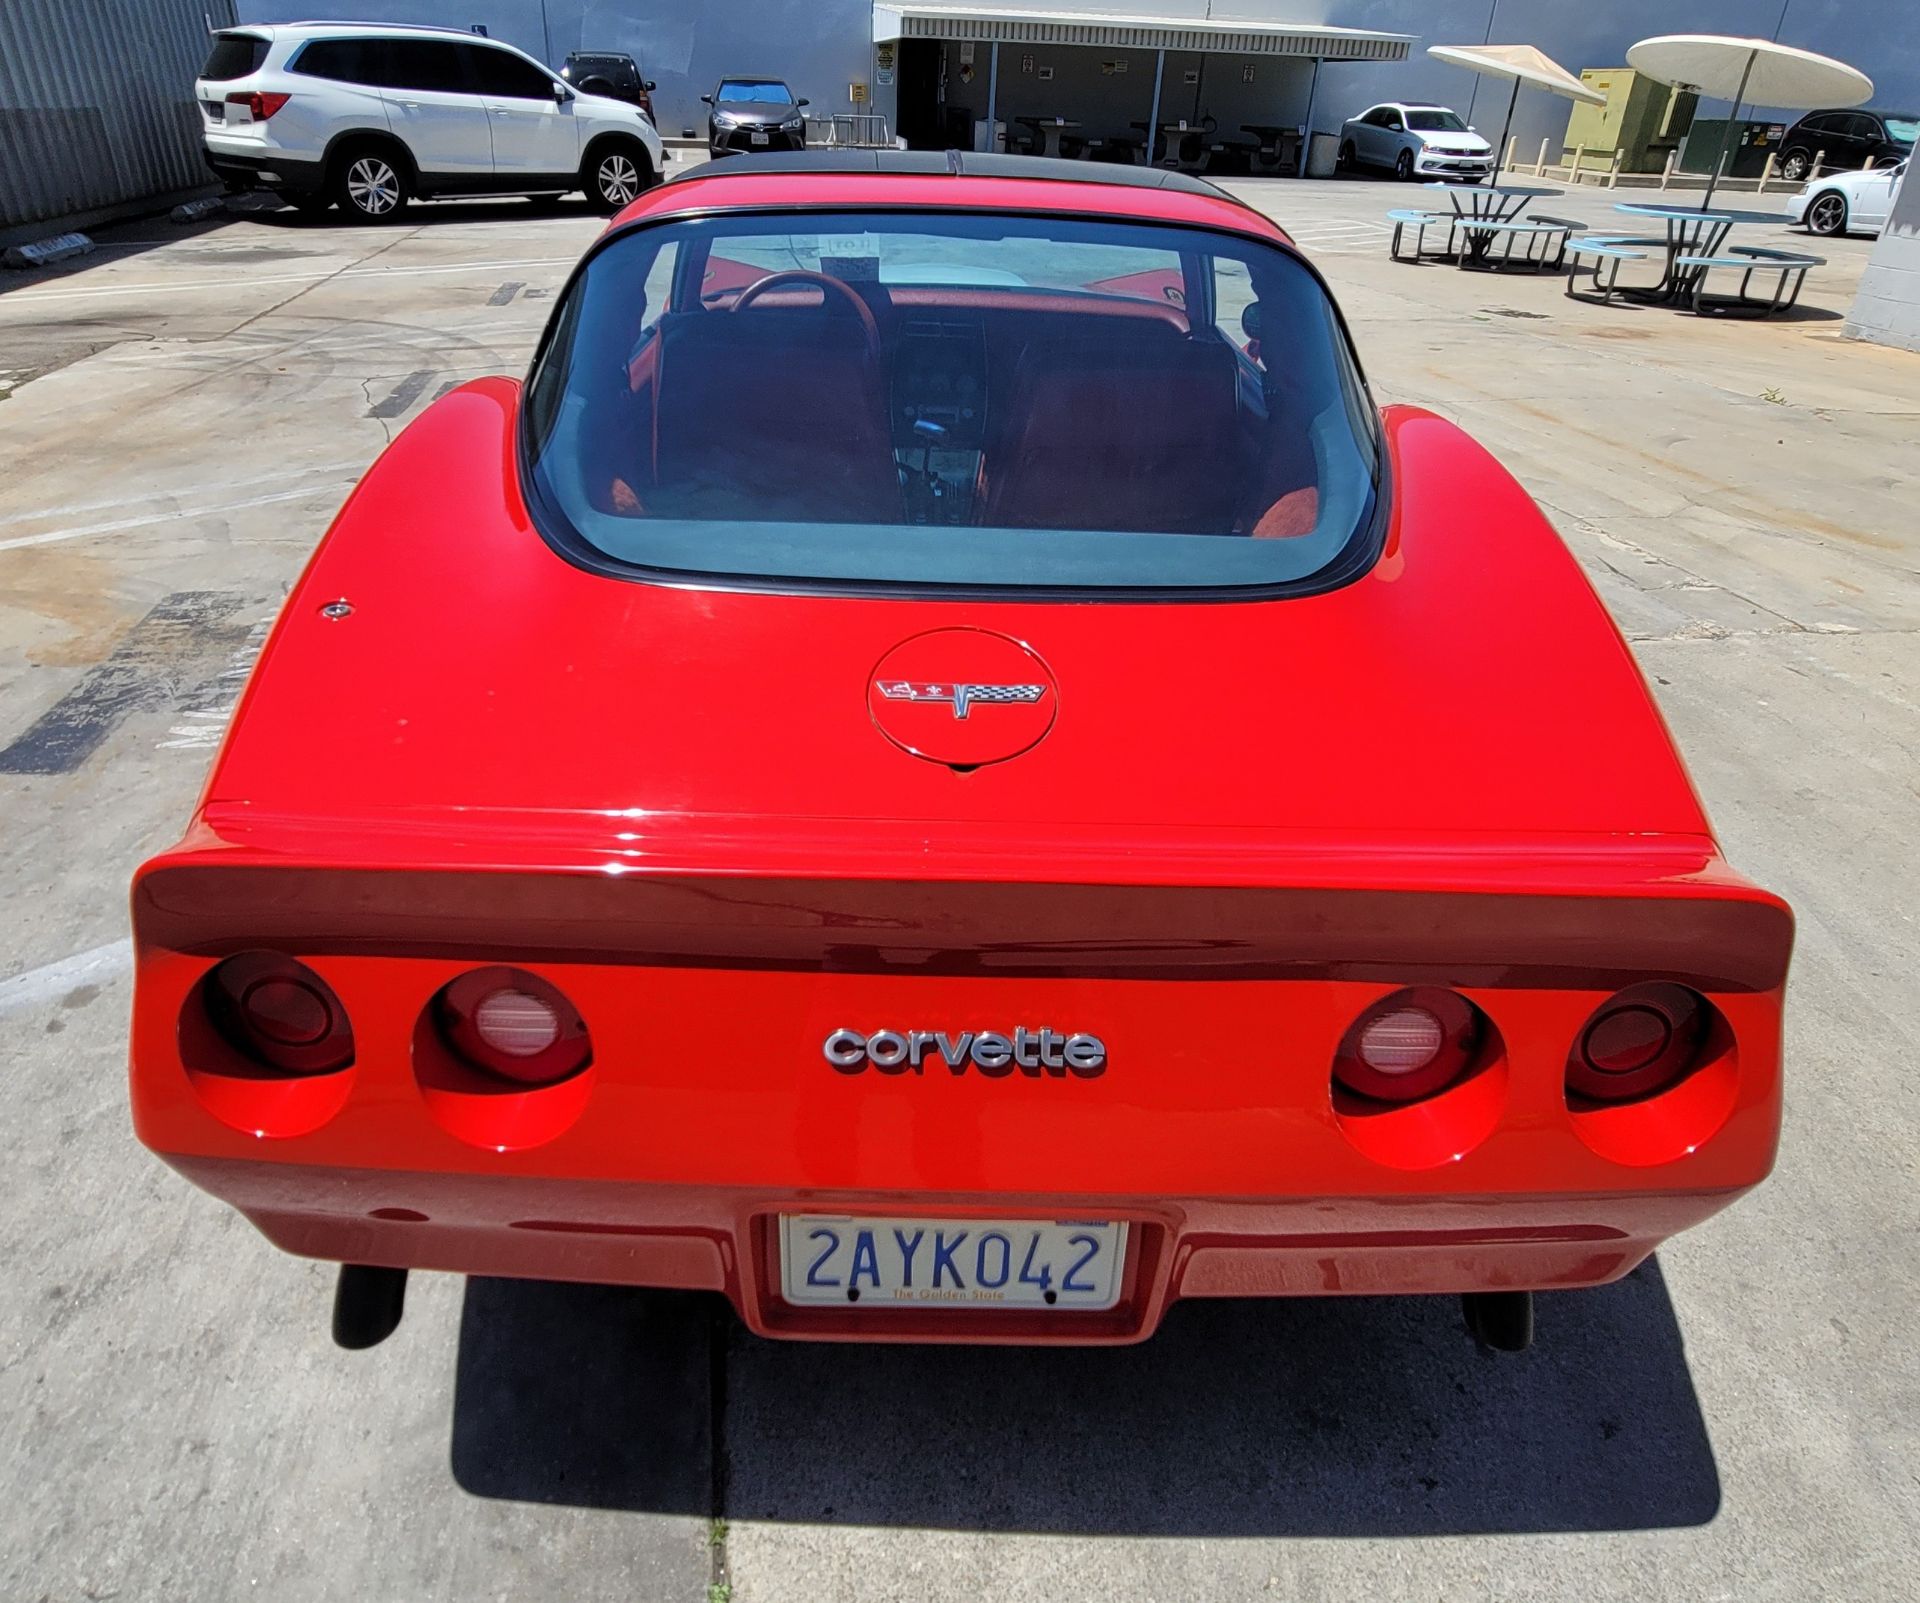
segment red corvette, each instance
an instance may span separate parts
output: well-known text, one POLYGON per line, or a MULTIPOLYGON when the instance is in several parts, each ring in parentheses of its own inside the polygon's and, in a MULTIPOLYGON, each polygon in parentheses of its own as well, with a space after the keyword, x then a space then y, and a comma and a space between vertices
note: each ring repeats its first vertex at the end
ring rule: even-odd
POLYGON ((1606 1283, 1764 1178, 1775 1152, 1790 911, 1727 867, 1637 667, 1581 571, 1525 492, 1470 438, 1429 412, 1375 406, 1327 288, 1275 224, 1208 185, 1171 174, 1019 159, 870 154, 743 160, 656 188, 619 217, 572 274, 525 381, 480 380, 434 404, 375 464, 285 606, 185 840, 139 870, 132 1095, 140 1138, 287 1250, 343 1263, 335 1335, 364 1346, 394 1327, 409 1269, 713 1289, 762 1335, 865 1340, 1109 1343, 1145 1338, 1180 1297, 1457 1292, 1483 1342, 1524 1344, 1534 1290, 1606 1283))

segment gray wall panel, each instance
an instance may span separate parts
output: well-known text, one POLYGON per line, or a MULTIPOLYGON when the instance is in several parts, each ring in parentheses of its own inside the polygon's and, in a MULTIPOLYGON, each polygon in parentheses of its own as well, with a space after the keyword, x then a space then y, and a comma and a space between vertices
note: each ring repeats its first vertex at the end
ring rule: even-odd
POLYGON ((0 229, 57 220, 204 184, 209 177, 201 157, 200 123, 192 101, 192 83, 207 54, 207 15, 220 25, 233 21, 232 0, 0 0, 0 229))

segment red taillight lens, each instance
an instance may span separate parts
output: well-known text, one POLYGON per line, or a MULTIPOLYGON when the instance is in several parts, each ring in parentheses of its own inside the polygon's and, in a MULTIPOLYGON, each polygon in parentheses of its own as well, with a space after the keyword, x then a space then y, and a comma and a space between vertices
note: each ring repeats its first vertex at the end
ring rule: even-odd
POLYGON ((1669 1086, 1700 1061, 1707 1041, 1710 1009, 1700 995, 1678 984, 1648 983, 1623 989, 1599 1008, 1586 1023, 1568 1060, 1567 1081, 1569 1091, 1592 1100, 1615 1102, 1644 1096, 1669 1086))
POLYGON ((208 974, 204 994, 207 1011, 215 1027, 231 1047, 251 1061, 288 1075, 325 1074, 349 1066, 353 1057, 353 1037, 345 1009, 327 983, 309 967, 286 955, 253 951, 225 959, 208 974))
POLYGON ((471 1066, 522 1085, 540 1086, 566 1079, 587 1065, 591 1046, 583 1019, 559 989, 540 977, 523 970, 502 966, 473 971, 450 983, 435 1000, 436 1020, 448 1047, 471 1066))
POLYGON ((1445 989, 1422 987, 1397 992, 1368 1008, 1346 1033, 1336 1056, 1333 1072, 1336 1084, 1357 1095, 1381 1102, 1404 1103, 1434 1094, 1459 1078, 1471 1064, 1482 1036, 1481 1015, 1466 998, 1445 989))
POLYGON ((228 104, 245 105, 254 121, 264 121, 269 119, 289 101, 290 95, 284 92, 265 92, 255 91, 229 93, 226 98, 228 104))

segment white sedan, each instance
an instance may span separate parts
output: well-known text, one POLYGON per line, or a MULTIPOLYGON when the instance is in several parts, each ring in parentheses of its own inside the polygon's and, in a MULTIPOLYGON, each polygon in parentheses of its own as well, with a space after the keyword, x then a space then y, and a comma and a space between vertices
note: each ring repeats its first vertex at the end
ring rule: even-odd
POLYGON ((1792 222, 1802 224, 1812 233, 1827 236, 1853 232, 1877 234, 1884 225, 1910 162, 1902 161, 1893 166, 1850 172, 1817 179, 1787 201, 1786 215, 1792 222))
POLYGON ((1458 178, 1476 182, 1486 177, 1493 167, 1493 148, 1451 109, 1434 103, 1399 102, 1379 104, 1342 125, 1338 163, 1349 171, 1362 166, 1389 169, 1401 180, 1458 178))

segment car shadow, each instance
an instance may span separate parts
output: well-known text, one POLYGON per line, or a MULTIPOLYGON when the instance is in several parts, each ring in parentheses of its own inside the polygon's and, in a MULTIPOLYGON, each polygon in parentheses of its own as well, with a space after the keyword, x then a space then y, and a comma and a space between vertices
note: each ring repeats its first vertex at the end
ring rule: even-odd
POLYGON ((1717 1471, 1665 1282, 1651 1261, 1616 1286, 1541 1298, 1538 1341, 1525 1355, 1492 1355, 1471 1345, 1453 1298, 1375 1298, 1178 1304, 1150 1342, 1113 1349, 874 1346, 772 1342, 748 1335, 716 1298, 476 1279, 465 1300, 454 1409, 451 1464, 459 1485, 478 1496, 747 1519, 1032 1532, 1166 1536, 1358 1536, 1589 1531, 1692 1526, 1712 1520, 1721 1501, 1717 1471))
POLYGON ((235 211, 234 216, 253 225, 292 232, 339 230, 371 235, 398 228, 437 228, 484 223, 519 222, 525 223, 564 218, 605 222, 605 215, 582 195, 571 195, 537 203, 521 197, 423 202, 413 203, 397 218, 371 222, 350 222, 337 207, 318 213, 305 213, 292 207, 255 203, 235 211))

